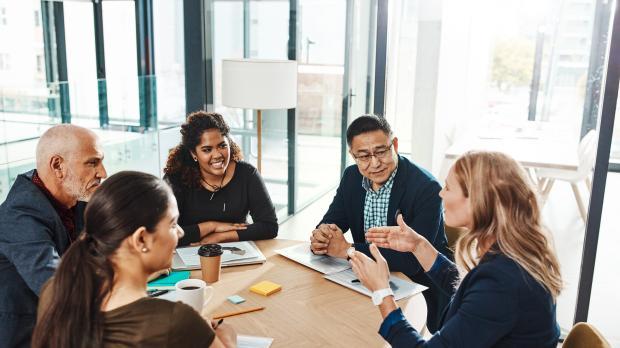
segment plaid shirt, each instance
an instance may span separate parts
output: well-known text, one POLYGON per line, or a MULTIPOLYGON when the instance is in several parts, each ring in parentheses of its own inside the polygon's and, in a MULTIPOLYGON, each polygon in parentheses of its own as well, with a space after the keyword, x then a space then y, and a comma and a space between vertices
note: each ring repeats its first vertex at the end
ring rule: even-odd
POLYGON ((362 181, 362 186, 366 191, 364 207, 364 231, 367 231, 370 227, 387 226, 387 221, 388 207, 395 176, 398 168, 396 168, 392 173, 385 184, 383 185, 375 192, 372 188, 372 183, 368 178, 364 177, 362 181))

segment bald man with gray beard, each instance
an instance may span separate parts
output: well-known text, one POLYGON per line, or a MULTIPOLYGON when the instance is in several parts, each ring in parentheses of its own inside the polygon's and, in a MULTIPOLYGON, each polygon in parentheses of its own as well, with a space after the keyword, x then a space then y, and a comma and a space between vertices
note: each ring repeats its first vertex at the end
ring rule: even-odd
POLYGON ((36 313, 39 295, 42 286, 53 274, 63 254, 81 231, 85 204, 107 174, 103 164, 103 150, 95 133, 87 129, 73 125, 57 125, 46 131, 39 140, 36 150, 36 169, 20 175, 16 179, 5 201, 0 206, 0 347, 29 347, 31 334, 36 321, 36 313))

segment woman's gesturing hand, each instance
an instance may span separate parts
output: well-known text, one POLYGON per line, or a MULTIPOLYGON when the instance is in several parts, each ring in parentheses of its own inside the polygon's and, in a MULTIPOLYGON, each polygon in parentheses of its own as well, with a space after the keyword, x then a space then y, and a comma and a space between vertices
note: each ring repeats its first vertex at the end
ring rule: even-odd
POLYGON ((368 241, 380 247, 387 248, 402 252, 415 252, 419 244, 423 242, 425 238, 414 231, 411 227, 407 226, 400 213, 397 218, 398 226, 393 226, 375 227, 368 229, 365 236, 368 241))
POLYGON ((389 278, 390 272, 386 260, 381 254, 376 245, 372 244, 369 246, 370 252, 376 261, 373 260, 361 252, 354 251, 349 255, 351 259, 352 268, 354 272, 363 285, 371 291, 387 288, 389 287, 389 278))

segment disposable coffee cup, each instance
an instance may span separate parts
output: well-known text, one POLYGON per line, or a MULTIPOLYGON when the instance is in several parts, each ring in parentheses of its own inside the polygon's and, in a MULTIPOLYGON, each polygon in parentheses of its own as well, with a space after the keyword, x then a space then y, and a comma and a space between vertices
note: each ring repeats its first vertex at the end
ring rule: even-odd
POLYGON ((198 250, 198 255, 200 256, 200 260, 203 280, 209 284, 216 282, 219 280, 221 268, 221 256, 223 252, 221 245, 217 244, 206 244, 201 246, 198 250))

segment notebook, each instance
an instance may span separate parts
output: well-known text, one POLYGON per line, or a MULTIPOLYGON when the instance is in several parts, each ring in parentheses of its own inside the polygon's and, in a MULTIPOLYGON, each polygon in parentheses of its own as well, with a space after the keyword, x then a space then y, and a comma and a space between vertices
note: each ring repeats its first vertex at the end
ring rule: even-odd
MULTIPOLYGON (((241 265, 264 263, 267 259, 253 241, 244 241, 240 242, 220 243, 224 252, 222 256, 222 267, 227 267, 241 265)), ((173 258, 172 269, 177 270, 187 270, 200 269, 200 257, 197 253, 199 246, 185 247, 177 248, 173 258)))
POLYGON ((310 243, 302 243, 293 246, 281 249, 275 250, 275 252, 285 257, 324 274, 330 274, 339 272, 351 268, 350 264, 345 260, 323 255, 314 255, 310 250, 310 243))
POLYGON ((190 271, 173 271, 167 276, 163 276, 156 279, 152 281, 147 284, 147 290, 171 290, 175 289, 175 284, 182 280, 189 279, 190 275, 190 271))

